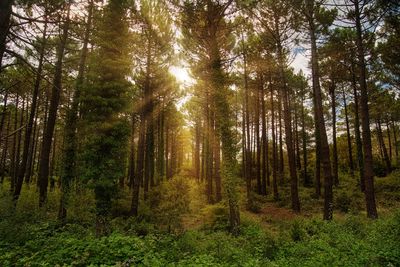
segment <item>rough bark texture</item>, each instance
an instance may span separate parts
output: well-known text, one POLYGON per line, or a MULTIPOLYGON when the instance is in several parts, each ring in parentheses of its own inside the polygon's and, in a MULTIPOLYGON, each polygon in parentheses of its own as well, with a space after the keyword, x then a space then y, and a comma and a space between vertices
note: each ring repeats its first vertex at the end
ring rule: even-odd
MULTIPOLYGON (((324 177, 324 214, 323 218, 326 220, 332 220, 333 206, 332 179, 329 145, 327 137, 325 124, 323 111, 322 98, 322 94, 320 86, 320 78, 318 60, 318 55, 316 43, 316 33, 313 14, 309 19, 309 31, 311 42, 311 52, 312 74, 312 81, 315 101, 316 107, 316 118, 317 126, 319 130, 320 142, 320 153, 322 166, 324 177)), ((309 11, 313 10, 314 6, 314 0, 308 0, 307 2, 309 6, 309 11)))
POLYGON ((366 79, 366 69, 362 31, 360 9, 358 0, 354 1, 355 13, 355 18, 357 37, 356 39, 358 63, 360 68, 360 75, 359 80, 361 92, 360 103, 361 113, 362 129, 364 160, 364 174, 363 172, 365 187, 365 193, 367 216, 370 218, 376 219, 378 215, 376 207, 374 185, 373 163, 371 138, 368 99, 368 91, 366 79))
POLYGON ((1 74, 2 66, 2 61, 6 46, 6 40, 9 32, 11 15, 12 11, 12 7, 14 0, 2 0, 0 3, 0 72, 1 74))
POLYGON ((41 154, 38 178, 39 182, 39 205, 42 206, 46 200, 47 196, 47 192, 49 171, 49 160, 51 147, 54 131, 61 91, 62 89, 62 69, 64 54, 65 49, 68 36, 69 26, 69 9, 68 13, 65 24, 64 24, 60 42, 57 49, 57 59, 55 67, 55 72, 53 81, 52 92, 51 96, 48 116, 43 138, 41 150, 41 154))

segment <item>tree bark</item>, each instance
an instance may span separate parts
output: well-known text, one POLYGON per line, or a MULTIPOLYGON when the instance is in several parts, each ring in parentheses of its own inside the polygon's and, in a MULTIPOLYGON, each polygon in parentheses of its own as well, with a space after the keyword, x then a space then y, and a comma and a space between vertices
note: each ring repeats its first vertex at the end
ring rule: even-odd
MULTIPOLYGON (((320 153, 322 166, 324 177, 324 214, 323 218, 326 220, 331 220, 333 211, 333 203, 332 180, 332 175, 330 158, 330 154, 325 125, 323 110, 322 98, 322 94, 320 86, 320 78, 318 60, 318 55, 316 41, 316 33, 314 19, 314 14, 310 14, 309 21, 309 31, 311 42, 311 54, 312 76, 312 81, 315 100, 316 108, 316 120, 319 131, 321 149, 320 153)), ((315 8, 313 0, 308 0, 307 3, 310 13, 315 8)))
POLYGON ((36 71, 35 83, 32 95, 32 102, 30 108, 30 112, 26 128, 26 133, 25 133, 21 164, 20 164, 17 177, 15 190, 13 196, 14 200, 18 200, 19 196, 21 192, 23 182, 27 168, 29 152, 31 145, 34 121, 36 116, 38 98, 40 86, 42 78, 43 63, 44 59, 45 50, 47 42, 47 11, 46 9, 44 18, 45 22, 43 28, 43 32, 40 45, 39 58, 38 67, 36 71))
POLYGON ((379 142, 383 155, 383 159, 385 163, 386 167, 386 172, 388 175, 391 171, 392 167, 391 168, 391 163, 387 150, 386 146, 384 141, 382 128, 380 119, 377 119, 376 123, 377 129, 376 129, 379 142))
POLYGON ((349 163, 350 169, 352 176, 354 173, 354 164, 353 160, 352 143, 350 131, 349 119, 348 114, 348 110, 345 92, 343 88, 342 92, 344 108, 345 116, 346 130, 347 140, 347 144, 349 163))
POLYGON ((5 51, 7 40, 6 40, 8 35, 11 21, 12 5, 13 7, 14 0, 2 0, 0 3, 0 74, 2 71, 2 64, 3 56, 5 51))
POLYGON ((274 93, 273 87, 270 83, 270 92, 271 112, 271 122, 272 142, 272 176, 273 192, 274 200, 278 200, 279 198, 278 188, 277 183, 277 150, 276 133, 275 116, 274 101, 273 97, 274 93))
POLYGON ((54 131, 61 91, 62 91, 62 73, 64 54, 68 37, 69 25, 70 24, 69 17, 69 5, 68 7, 67 16, 64 24, 60 42, 57 48, 57 60, 56 62, 52 90, 48 115, 46 126, 44 132, 41 150, 40 164, 38 177, 39 183, 39 206, 43 206, 47 198, 47 193, 49 170, 49 160, 51 147, 54 131))
POLYGON ((268 145, 267 126, 266 119, 267 113, 266 115, 265 96, 265 92, 263 76, 261 74, 261 85, 260 83, 261 91, 261 106, 262 128, 262 180, 262 188, 261 193, 264 195, 268 194, 267 193, 267 180, 269 168, 268 164, 269 160, 268 155, 268 145))
POLYGON ((369 115, 368 98, 368 91, 366 79, 366 69, 362 30, 359 5, 359 0, 354 1, 355 12, 354 16, 356 25, 356 36, 357 55, 360 71, 360 75, 359 79, 360 83, 361 95, 360 101, 361 111, 362 130, 364 159, 364 171, 365 193, 367 216, 375 220, 378 216, 375 199, 373 165, 372 150, 369 115))
POLYGON ((332 169, 333 179, 335 186, 339 186, 338 171, 338 162, 337 143, 337 139, 336 141, 337 136, 336 131, 337 133, 336 126, 336 96, 335 92, 336 88, 335 82, 332 78, 331 81, 330 93, 331 97, 332 121, 332 136, 333 146, 332 153, 333 151, 332 160, 332 169))
POLYGON ((298 193, 298 186, 296 164, 295 151, 294 147, 292 127, 291 120, 291 109, 289 105, 289 89, 286 83, 287 79, 285 73, 285 61, 283 51, 279 41, 277 45, 278 49, 278 56, 280 72, 280 77, 283 95, 280 96, 283 97, 284 117, 285 130, 286 140, 286 144, 288 160, 289 169, 291 181, 291 202, 293 212, 300 212, 300 203, 298 193))

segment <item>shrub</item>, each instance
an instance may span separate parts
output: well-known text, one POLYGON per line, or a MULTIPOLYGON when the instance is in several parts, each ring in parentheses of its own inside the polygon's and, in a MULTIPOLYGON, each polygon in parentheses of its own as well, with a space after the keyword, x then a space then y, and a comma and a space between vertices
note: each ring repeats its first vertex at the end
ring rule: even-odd
POLYGON ((352 198, 345 192, 341 192, 336 196, 335 203, 335 207, 341 211, 342 212, 346 213, 350 210, 352 202, 352 198))
POLYGON ((373 168, 374 174, 378 177, 385 177, 387 174, 386 166, 382 160, 374 160, 373 163, 373 168))
POLYGON ((291 226, 290 231, 290 235, 292 239, 292 240, 296 242, 301 241, 305 238, 306 233, 303 228, 301 222, 297 220, 295 220, 291 226))
POLYGON ((190 199, 189 194, 190 189, 188 183, 186 179, 182 177, 173 177, 173 178, 164 182, 159 186, 153 190, 149 199, 149 205, 152 211, 152 217, 156 219, 157 224, 162 228, 169 231, 169 232, 181 229, 182 227, 182 216, 186 214, 189 210, 190 199))
POLYGON ((217 204, 207 206, 202 210, 204 221, 203 229, 211 230, 216 231, 225 231, 229 229, 228 212, 226 206, 221 203, 217 203, 217 204))

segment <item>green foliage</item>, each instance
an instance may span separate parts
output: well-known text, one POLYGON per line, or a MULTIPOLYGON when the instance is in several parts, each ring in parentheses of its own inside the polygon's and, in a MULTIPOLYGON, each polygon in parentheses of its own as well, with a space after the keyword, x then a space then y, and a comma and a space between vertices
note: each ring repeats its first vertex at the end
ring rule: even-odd
MULTIPOLYGON (((202 230, 190 230, 178 235, 164 232, 158 234, 152 224, 138 218, 125 218, 119 217, 111 221, 112 234, 99 238, 95 238, 93 226, 83 226, 79 223, 69 223, 61 225, 44 213, 33 211, 25 203, 15 212, 10 212, 11 200, 7 202, 7 196, 2 194, 0 204, 0 266, 123 266, 294 266, 398 266, 400 262, 400 211, 391 216, 372 221, 355 216, 347 216, 339 221, 326 222, 319 219, 304 219, 281 225, 279 232, 266 230, 264 226, 243 214, 240 235, 234 236, 226 232, 228 225, 226 208, 222 205, 207 206, 206 213, 212 213, 216 222, 213 229, 209 228, 202 230)), ((174 179, 160 186, 167 186, 171 191, 176 190, 174 179)), ((74 215, 72 206, 70 216, 74 215)), ((184 178, 176 178, 177 181, 184 178)))
POLYGON ((190 199, 189 196, 189 187, 187 179, 178 176, 164 182, 153 190, 150 195, 149 199, 150 199, 149 205, 151 209, 153 215, 151 219, 156 221, 159 226, 164 227, 170 231, 177 230, 182 228, 182 216, 186 214, 189 210, 190 199))
POLYGON ((212 205, 210 205, 205 207, 202 211, 202 216, 204 221, 203 225, 203 229, 205 230, 220 231, 224 231, 228 230, 229 226, 228 215, 228 211, 225 205, 221 203, 218 204, 212 205))
POLYGON ((385 164, 382 160, 374 160, 373 163, 373 169, 375 176, 380 177, 385 177, 387 174, 387 172, 385 164))
POLYGON ((336 208, 342 212, 343 212, 347 213, 350 209, 351 208, 352 200, 350 196, 346 193, 344 192, 342 192, 336 196, 335 201, 335 208, 336 208))

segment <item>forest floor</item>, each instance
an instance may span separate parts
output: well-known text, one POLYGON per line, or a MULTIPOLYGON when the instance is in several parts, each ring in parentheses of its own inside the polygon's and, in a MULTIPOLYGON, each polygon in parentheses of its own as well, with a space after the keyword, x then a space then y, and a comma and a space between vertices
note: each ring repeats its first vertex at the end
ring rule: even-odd
MULTIPOLYGON (((8 184, 0 185, 0 266, 313 266, 400 266, 400 171, 395 171, 390 176, 376 179, 376 195, 380 219, 373 221, 366 218, 363 195, 358 188, 356 178, 342 173, 340 186, 334 189, 334 219, 331 223, 322 220, 323 198, 316 199, 313 188, 300 187, 299 193, 303 210, 299 215, 290 211, 290 186, 279 186, 281 199, 274 201, 270 192, 267 196, 254 195, 254 205, 251 212, 246 208, 245 199, 241 198, 241 233, 237 236, 229 235, 228 228, 227 212, 225 203, 207 204, 204 184, 197 183, 187 171, 162 185, 168 187, 150 193, 150 201, 141 204, 140 217, 132 218, 126 216, 130 203, 130 190, 122 190, 113 206, 113 217, 110 221, 110 234, 99 239, 95 235, 94 197, 91 190, 80 188, 76 189, 79 194, 69 202, 69 212, 67 224, 60 224, 57 219, 59 193, 57 189, 49 193, 49 200, 44 208, 37 208, 37 193, 34 186, 25 188, 15 211, 8 192, 8 184)), ((240 186, 241 195, 245 196, 244 184, 240 186)))
MULTIPOLYGON (((250 211, 246 206, 244 197, 242 197, 240 207, 242 216, 247 220, 252 220, 258 223, 264 228, 270 230, 274 230, 275 226, 280 223, 287 223, 296 220, 302 220, 322 218, 323 204, 323 197, 315 198, 314 188, 299 187, 299 193, 302 204, 302 209, 301 213, 296 213, 291 210, 290 205, 290 187, 287 185, 279 188, 281 198, 277 201, 272 199, 271 191, 267 196, 254 195, 254 206, 250 211)), ((364 209, 364 194, 361 192, 357 183, 357 178, 346 174, 341 174, 343 179, 338 187, 334 187, 334 219, 342 221, 348 216, 366 216, 364 209)), ((216 219, 209 216, 214 212, 212 210, 221 208, 221 203, 213 204, 208 204, 205 195, 205 185, 194 182, 196 180, 186 171, 183 176, 189 180, 190 188, 190 212, 186 214, 182 217, 183 226, 185 230, 199 229, 216 219)), ((377 177, 375 181, 376 193, 376 198, 379 214, 386 216, 400 209, 400 171, 396 171, 387 177, 377 177)), ((240 188, 241 196, 246 196, 244 184, 240 188)))

